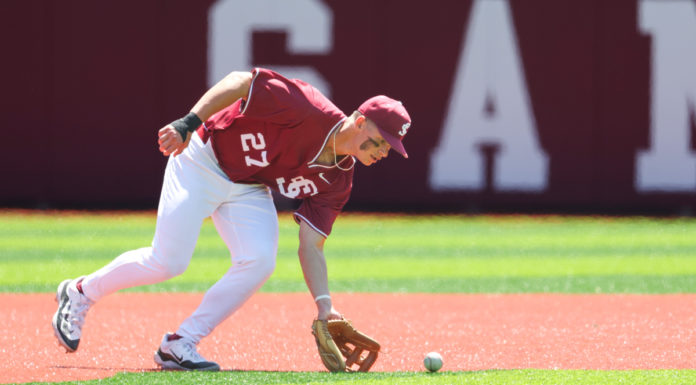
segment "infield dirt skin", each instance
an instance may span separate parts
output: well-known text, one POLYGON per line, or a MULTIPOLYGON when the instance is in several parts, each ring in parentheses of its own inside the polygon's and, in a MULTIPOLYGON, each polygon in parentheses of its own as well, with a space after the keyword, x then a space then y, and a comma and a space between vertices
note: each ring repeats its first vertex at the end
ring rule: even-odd
MULTIPOLYGON (((692 369, 696 367, 696 295, 569 295, 547 294, 485 295, 451 294, 333 294, 334 305, 360 329, 380 342, 383 350, 374 366, 373 371, 424 371, 423 358, 430 351, 440 352, 444 359, 443 371, 532 368, 545 369, 590 369, 613 370, 640 369, 692 369)), ((69 354, 56 343, 50 320, 57 307, 52 294, 0 294, 0 322, 5 328, 0 337, 0 383, 69 381, 104 378, 123 371, 157 371, 152 358, 165 331, 175 331, 179 323, 193 311, 203 294, 155 294, 123 293, 106 297, 89 311, 79 351, 69 354)), ((282 294, 258 293, 240 310, 199 344, 199 353, 219 363, 224 370, 324 371, 309 327, 316 311, 310 295, 304 293, 282 294)))

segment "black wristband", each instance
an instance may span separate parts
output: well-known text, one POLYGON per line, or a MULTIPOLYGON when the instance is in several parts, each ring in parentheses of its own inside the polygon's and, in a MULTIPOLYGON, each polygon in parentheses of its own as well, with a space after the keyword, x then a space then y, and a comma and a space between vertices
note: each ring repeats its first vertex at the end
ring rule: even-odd
POLYGON ((175 129, 181 136, 183 141, 185 141, 187 136, 188 132, 192 132, 200 126, 202 122, 198 116, 195 113, 191 112, 184 117, 174 121, 171 124, 175 129))

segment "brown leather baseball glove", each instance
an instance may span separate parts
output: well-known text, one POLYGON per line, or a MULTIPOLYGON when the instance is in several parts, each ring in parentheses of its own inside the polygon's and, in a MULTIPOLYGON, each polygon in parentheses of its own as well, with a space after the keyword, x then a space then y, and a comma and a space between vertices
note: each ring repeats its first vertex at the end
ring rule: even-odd
POLYGON ((354 328, 349 320, 342 319, 340 320, 315 320, 312 325, 312 334, 314 335, 320 357, 325 367, 332 372, 354 371, 367 372, 372 366, 376 360, 380 349, 379 343, 370 337, 360 332, 354 328), (357 364, 357 370, 352 368, 357 364))

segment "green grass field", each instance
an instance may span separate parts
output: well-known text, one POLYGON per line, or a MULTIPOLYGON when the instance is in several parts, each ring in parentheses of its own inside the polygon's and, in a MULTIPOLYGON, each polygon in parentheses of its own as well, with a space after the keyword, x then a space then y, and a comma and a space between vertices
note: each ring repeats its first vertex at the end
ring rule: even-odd
MULTIPOLYGON (((696 293, 696 219, 536 216, 382 216, 353 214, 340 216, 325 247, 328 263, 331 289, 335 292, 403 292, 496 293, 546 292, 564 293, 696 293)), ((155 226, 155 213, 31 213, 5 212, 0 214, 0 292, 52 292, 62 279, 88 273, 102 266, 124 251, 149 245, 155 226)), ((322 373, 225 372, 212 375, 196 373, 127 373, 102 381, 106 383, 184 383, 294 384, 347 382, 361 384, 559 384, 645 383, 696 384, 696 371, 575 371, 515 370, 511 371, 445 372, 432 375, 408 372, 337 375, 322 373)), ((131 290, 144 291, 204 291, 229 268, 229 254, 210 221, 205 221, 190 268, 185 274, 165 283, 131 290)), ((269 292, 307 291, 296 256, 298 227, 287 214, 281 216, 277 270, 261 291, 269 292)))
POLYGON ((668 384, 673 385, 693 385, 696 378, 694 371, 657 370, 645 371, 591 371, 569 370, 490 370, 492 371, 419 373, 407 372, 385 373, 346 373, 268 372, 255 372, 181 373, 177 372, 139 373, 121 373, 109 379, 79 382, 82 384, 93 384, 108 385, 115 384, 138 385, 142 384, 213 385, 255 385, 262 384, 285 385, 321 385, 325 384, 392 385, 503 385, 588 385, 611 384, 642 385, 668 384))

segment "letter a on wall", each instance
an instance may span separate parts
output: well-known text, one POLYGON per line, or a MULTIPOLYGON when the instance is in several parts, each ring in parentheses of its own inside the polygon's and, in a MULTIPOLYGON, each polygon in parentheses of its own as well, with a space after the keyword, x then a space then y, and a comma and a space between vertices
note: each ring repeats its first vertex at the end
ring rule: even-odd
POLYGON ((498 148, 493 165, 493 188, 497 191, 544 191, 548 182, 548 157, 539 144, 535 119, 532 110, 508 1, 504 0, 474 0, 468 27, 461 51, 452 94, 449 101, 449 106, 439 143, 431 155, 430 185, 433 190, 480 190, 485 188, 486 163, 481 149, 481 145, 493 145, 498 148))
POLYGON ((636 159, 636 190, 640 192, 689 192, 696 191, 696 152, 690 149, 691 137, 691 122, 696 119, 696 4, 692 1, 656 1, 644 0, 640 2, 639 23, 642 32, 651 36, 652 62, 650 144, 648 149, 638 151, 636 159))

